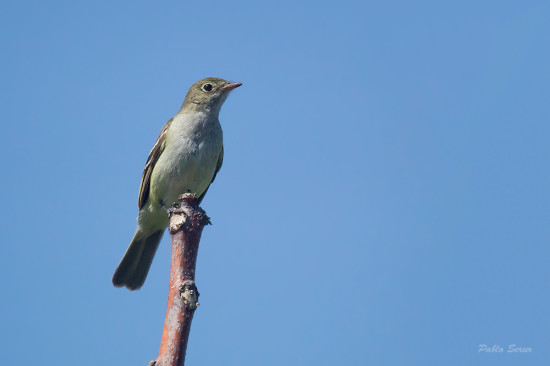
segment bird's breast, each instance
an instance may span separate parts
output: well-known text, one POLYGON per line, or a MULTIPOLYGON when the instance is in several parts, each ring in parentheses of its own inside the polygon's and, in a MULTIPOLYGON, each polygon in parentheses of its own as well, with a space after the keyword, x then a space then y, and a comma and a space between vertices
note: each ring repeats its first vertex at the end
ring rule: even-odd
POLYGON ((219 156, 222 149, 222 137, 221 128, 217 122, 218 128, 214 125, 196 129, 190 129, 188 125, 181 129, 176 123, 175 129, 168 134, 165 147, 153 171, 151 185, 151 199, 161 201, 168 207, 176 200, 179 195, 188 191, 195 193, 199 196, 207 189, 215 173, 219 156))

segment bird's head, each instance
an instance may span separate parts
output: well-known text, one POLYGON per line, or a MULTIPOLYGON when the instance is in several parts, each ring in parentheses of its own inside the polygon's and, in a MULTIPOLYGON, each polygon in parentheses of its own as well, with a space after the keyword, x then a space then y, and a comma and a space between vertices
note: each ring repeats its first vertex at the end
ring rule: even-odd
POLYGON ((236 82, 230 82, 220 78, 209 77, 198 81, 191 86, 185 98, 182 109, 196 110, 209 110, 218 112, 226 99, 230 91, 242 85, 242 83, 236 82))

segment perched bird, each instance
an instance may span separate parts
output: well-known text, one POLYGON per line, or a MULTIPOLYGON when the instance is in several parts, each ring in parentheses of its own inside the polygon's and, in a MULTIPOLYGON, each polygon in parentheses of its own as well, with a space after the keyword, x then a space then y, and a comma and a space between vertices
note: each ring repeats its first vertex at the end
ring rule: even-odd
POLYGON ((221 167, 223 159, 223 138, 221 126, 218 119, 220 110, 230 91, 242 85, 241 83, 229 82, 219 78, 204 78, 191 86, 179 111, 163 128, 148 157, 142 176, 138 202, 139 212, 137 230, 112 279, 114 286, 119 287, 125 286, 131 290, 139 289, 144 283, 159 243, 168 224, 169 219, 166 208, 171 206, 180 194, 188 192, 195 193, 200 203, 221 167))

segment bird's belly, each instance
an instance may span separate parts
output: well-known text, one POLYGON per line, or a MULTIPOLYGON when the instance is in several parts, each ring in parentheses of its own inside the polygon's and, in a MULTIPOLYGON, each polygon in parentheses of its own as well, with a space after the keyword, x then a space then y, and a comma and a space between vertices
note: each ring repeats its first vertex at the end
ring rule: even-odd
POLYGON ((153 171, 151 183, 151 193, 152 203, 161 204, 169 208, 178 196, 188 191, 195 193, 199 196, 207 189, 215 172, 219 155, 221 151, 221 145, 207 141, 198 142, 186 141, 176 148, 165 150, 159 159, 153 171))

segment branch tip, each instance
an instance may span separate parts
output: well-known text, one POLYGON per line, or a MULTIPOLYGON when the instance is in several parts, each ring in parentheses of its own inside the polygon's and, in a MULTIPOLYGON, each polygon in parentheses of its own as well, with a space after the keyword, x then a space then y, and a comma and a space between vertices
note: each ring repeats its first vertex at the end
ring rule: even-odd
POLYGON ((172 207, 168 211, 170 221, 169 230, 171 234, 183 229, 184 224, 186 230, 190 231, 199 229, 200 230, 207 225, 211 225, 211 222, 205 211, 198 205, 198 201, 196 194, 186 193, 179 196, 177 201, 173 203, 172 207))

